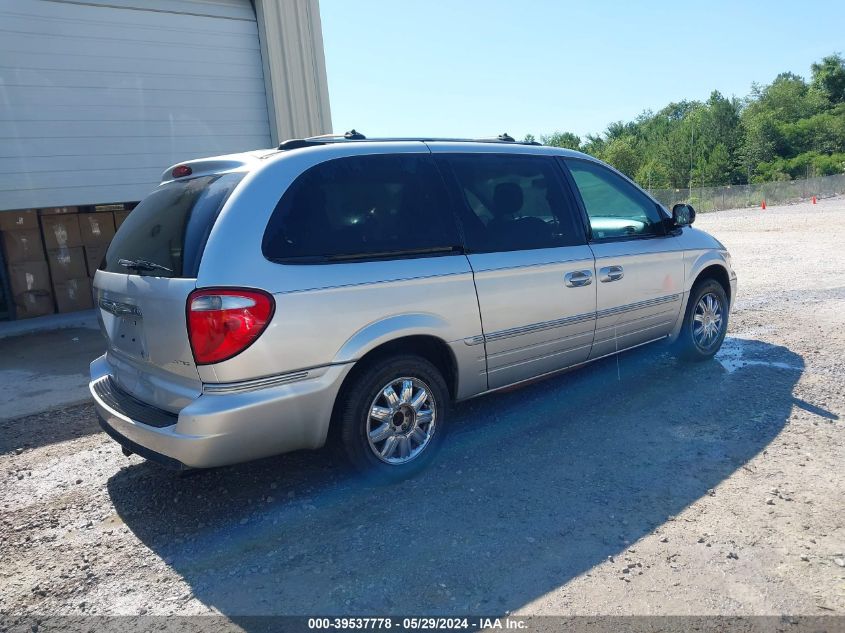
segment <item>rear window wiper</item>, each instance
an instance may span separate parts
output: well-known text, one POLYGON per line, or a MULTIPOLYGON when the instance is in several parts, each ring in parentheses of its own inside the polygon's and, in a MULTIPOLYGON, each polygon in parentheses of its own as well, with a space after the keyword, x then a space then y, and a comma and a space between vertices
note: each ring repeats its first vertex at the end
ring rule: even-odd
POLYGON ((166 267, 151 261, 140 259, 119 259, 118 264, 124 268, 147 271, 159 270, 171 273, 173 273, 172 269, 166 267))

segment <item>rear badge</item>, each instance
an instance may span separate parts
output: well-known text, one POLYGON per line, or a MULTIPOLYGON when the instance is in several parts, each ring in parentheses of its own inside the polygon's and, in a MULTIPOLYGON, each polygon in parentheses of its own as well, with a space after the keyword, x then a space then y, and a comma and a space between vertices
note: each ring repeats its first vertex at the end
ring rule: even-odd
POLYGON ((104 310, 116 316, 132 316, 141 317, 142 315, 139 306, 102 298, 99 301, 99 307, 104 310))

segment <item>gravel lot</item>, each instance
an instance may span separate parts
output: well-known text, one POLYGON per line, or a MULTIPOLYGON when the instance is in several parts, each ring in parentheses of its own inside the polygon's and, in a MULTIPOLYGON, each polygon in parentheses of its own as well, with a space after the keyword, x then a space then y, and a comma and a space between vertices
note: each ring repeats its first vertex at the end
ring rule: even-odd
POLYGON ((0 422, 0 613, 15 616, 38 614, 303 614, 516 613, 529 614, 742 614, 845 615, 845 467, 845 199, 778 208, 740 210, 700 216, 697 225, 715 234, 731 249, 739 276, 739 294, 725 346, 715 361, 692 366, 677 363, 663 346, 644 348, 514 391, 468 402, 458 407, 452 435, 435 468, 412 481, 392 488, 368 487, 323 452, 296 454, 180 478, 134 457, 128 458, 99 430, 90 404, 0 422))

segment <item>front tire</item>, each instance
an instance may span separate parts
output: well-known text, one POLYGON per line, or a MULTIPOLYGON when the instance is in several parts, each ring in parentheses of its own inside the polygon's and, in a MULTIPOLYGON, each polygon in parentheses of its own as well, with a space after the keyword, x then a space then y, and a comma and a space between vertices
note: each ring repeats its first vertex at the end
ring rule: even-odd
POLYGON ((337 421, 340 426, 340 438, 345 454, 356 469, 383 481, 395 481, 414 475, 430 463, 441 446, 445 434, 449 401, 449 393, 442 375, 435 366, 421 356, 403 355, 372 363, 355 376, 345 388, 339 404, 337 421))
POLYGON ((690 294, 682 327, 677 343, 678 354, 681 358, 691 361, 702 361, 712 358, 720 348, 727 332, 729 303, 724 287, 714 279, 705 279, 694 286, 690 294))

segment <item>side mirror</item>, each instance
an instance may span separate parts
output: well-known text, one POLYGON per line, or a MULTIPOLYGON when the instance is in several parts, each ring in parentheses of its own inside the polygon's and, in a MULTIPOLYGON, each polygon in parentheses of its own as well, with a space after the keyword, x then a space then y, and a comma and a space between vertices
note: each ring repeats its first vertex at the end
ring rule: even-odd
POLYGON ((673 206, 672 211, 672 218, 675 226, 682 227, 691 225, 695 220, 696 214, 694 209, 691 205, 684 203, 678 203, 673 206))

